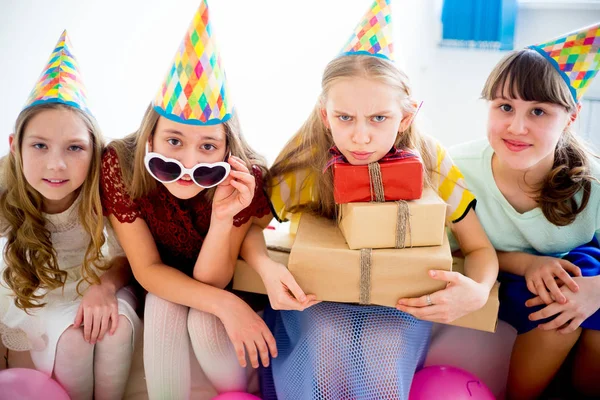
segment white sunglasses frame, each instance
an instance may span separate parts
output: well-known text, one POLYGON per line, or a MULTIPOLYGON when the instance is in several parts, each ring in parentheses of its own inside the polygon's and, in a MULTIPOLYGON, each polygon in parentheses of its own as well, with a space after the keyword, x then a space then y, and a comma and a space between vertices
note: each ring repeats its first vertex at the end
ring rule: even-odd
POLYGON ((182 163, 175 159, 163 156, 161 154, 149 151, 148 143, 146 143, 146 153, 144 159, 144 164, 147 170, 153 178, 162 183, 172 183, 178 180, 187 173, 194 184, 205 189, 208 189, 217 186, 225 180, 229 175, 231 171, 231 167, 229 163, 223 161, 212 163, 201 163, 197 164, 191 169, 186 168, 182 163), (149 164, 150 160, 155 157, 160 159, 165 162, 170 162, 174 163, 180 167, 181 171, 180 175, 174 180, 167 181, 159 179, 151 170, 149 164), (215 184, 208 186, 201 185, 196 182, 193 174, 195 170, 201 167, 207 167, 211 168, 219 166, 225 168, 226 172, 223 178, 215 184))

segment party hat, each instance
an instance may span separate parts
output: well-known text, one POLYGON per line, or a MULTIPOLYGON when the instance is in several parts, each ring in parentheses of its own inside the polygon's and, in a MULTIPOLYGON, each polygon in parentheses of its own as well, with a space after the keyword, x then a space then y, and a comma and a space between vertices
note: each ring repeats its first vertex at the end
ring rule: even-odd
POLYGON ((393 60, 393 52, 391 16, 391 0, 375 0, 370 8, 355 29, 354 32, 342 50, 342 55, 350 55, 363 54, 375 56, 393 60))
POLYGON ((190 26, 175 56, 172 66, 153 101, 154 109, 164 117, 180 123, 196 125, 211 125, 225 122, 231 118, 233 108, 226 83, 226 78, 210 22, 208 6, 206 0, 202 0, 190 26))
POLYGON ((556 68, 567 84, 572 94, 575 101, 578 103, 585 92, 596 75, 600 67, 600 23, 580 29, 548 42, 528 47, 533 49, 543 56, 556 68))
POLYGON ((72 46, 65 29, 60 37, 56 46, 50 57, 48 62, 25 104, 24 109, 35 105, 47 103, 61 103, 78 108, 92 116, 87 104, 87 92, 83 83, 78 64, 72 50, 72 46))

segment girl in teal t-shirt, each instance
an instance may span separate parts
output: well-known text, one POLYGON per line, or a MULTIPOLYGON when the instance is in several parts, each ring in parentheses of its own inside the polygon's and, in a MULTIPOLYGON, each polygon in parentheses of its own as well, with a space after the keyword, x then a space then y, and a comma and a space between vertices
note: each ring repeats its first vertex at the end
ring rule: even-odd
MULTIPOLYGON (((478 200, 476 212, 498 254, 501 272, 501 316, 520 331, 512 351, 507 390, 509 399, 538 398, 546 388, 574 348, 573 381, 577 390, 584 395, 600 396, 600 361, 600 331, 586 326, 600 307, 600 254, 596 237, 600 227, 598 169, 596 161, 572 133, 571 126, 578 116, 584 84, 570 79, 569 70, 578 66, 564 66, 552 58, 557 45, 579 46, 566 40, 551 42, 548 54, 543 46, 536 46, 512 53, 503 59, 490 74, 482 93, 490 105, 487 132, 489 144, 471 143, 454 149, 451 153, 457 165, 464 174, 467 184, 478 200), (519 289, 526 294, 520 298, 519 289)), ((584 34, 581 45, 575 53, 598 52, 598 46, 584 45, 584 34)), ((576 74, 593 78, 599 64, 587 61, 590 71, 576 74)), ((583 58, 594 59, 594 55, 583 54, 583 58)))

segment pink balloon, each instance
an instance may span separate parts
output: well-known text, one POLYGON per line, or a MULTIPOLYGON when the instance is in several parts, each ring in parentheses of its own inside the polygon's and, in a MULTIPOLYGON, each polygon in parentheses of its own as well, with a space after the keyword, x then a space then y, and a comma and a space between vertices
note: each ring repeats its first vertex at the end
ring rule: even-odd
POLYGON ((59 384, 43 373, 33 369, 19 368, 10 368, 0 372, 0 400, 27 400, 34 399, 57 400, 69 400, 69 396, 59 384))
POLYGON ((213 398, 213 400, 260 400, 260 398, 248 393, 242 392, 226 392, 228 393, 223 393, 213 398))
POLYGON ((442 399, 465 400, 494 400, 495 397, 488 387, 475 376, 468 372, 458 368, 450 366, 430 366, 423 369, 416 373, 413 379, 408 400, 429 400, 442 399))

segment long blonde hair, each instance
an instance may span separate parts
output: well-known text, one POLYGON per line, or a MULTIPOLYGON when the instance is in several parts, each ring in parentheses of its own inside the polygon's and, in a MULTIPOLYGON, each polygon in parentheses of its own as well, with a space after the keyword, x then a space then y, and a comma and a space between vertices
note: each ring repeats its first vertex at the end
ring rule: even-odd
MULTIPOLYGON (((591 153, 577 138, 571 129, 567 126, 555 147, 553 168, 538 189, 535 198, 547 220, 558 226, 567 226, 586 208, 590 197, 592 181, 597 180, 591 175, 589 157, 591 153), (575 199, 575 194, 582 190, 582 199, 579 205, 575 199)), ((560 105, 569 113, 576 112, 577 106, 567 85, 556 69, 542 56, 534 50, 524 49, 509 54, 499 62, 489 76, 482 91, 482 98, 492 101, 500 94, 508 98, 560 105)))
MULTIPOLYGON (((310 116, 283 148, 270 170, 270 185, 275 186, 279 185, 287 174, 303 171, 306 175, 314 178, 314 192, 313 201, 293 207, 287 211, 291 213, 307 210, 329 218, 335 218, 335 204, 333 194, 333 175, 331 169, 323 173, 323 169, 331 156, 328 151, 334 144, 332 136, 322 120, 321 110, 325 105, 330 88, 341 79, 361 77, 383 83, 396 90, 404 115, 415 114, 416 104, 411 97, 411 91, 407 76, 390 61, 377 57, 365 55, 339 56, 326 65, 321 84, 322 91, 310 116)), ((425 169, 424 177, 425 185, 429 187, 430 173, 433 163, 426 143, 414 122, 404 132, 398 132, 395 142, 396 147, 417 150, 423 159, 425 169)), ((310 181, 306 180, 302 185, 306 185, 310 181)))
MULTIPOLYGON (((108 146, 116 151, 120 164, 122 176, 127 192, 132 199, 137 199, 147 195, 157 187, 157 182, 147 171, 144 162, 144 158, 146 149, 145 144, 151 139, 160 116, 154 109, 151 104, 147 109, 138 130, 122 139, 112 141, 108 146)), ((267 173, 265 160, 248 145, 242 134, 237 116, 234 112, 232 117, 222 124, 226 138, 227 147, 231 154, 242 159, 247 166, 256 165, 262 170, 264 177, 267 173)), ((214 194, 215 187, 202 192, 206 199, 211 201, 214 194)))
POLYGON ((86 250, 81 269, 83 279, 91 284, 101 283, 94 267, 104 271, 107 267, 102 261, 101 249, 105 242, 102 210, 99 189, 100 165, 104 142, 100 131, 94 118, 76 108, 58 103, 48 103, 32 106, 22 111, 17 118, 13 143, 13 150, 2 160, 1 173, 0 213, 4 227, 2 233, 7 239, 4 254, 5 269, 3 273, 3 279, 15 295, 15 305, 24 310, 44 307, 43 294, 35 294, 36 290, 43 289, 50 291, 64 286, 68 274, 59 268, 56 252, 51 241, 51 234, 46 227, 42 209, 43 197, 26 180, 23 171, 22 144, 27 124, 35 115, 45 110, 65 109, 78 115, 85 124, 90 135, 93 155, 87 176, 80 189, 79 220, 85 230, 90 236, 90 242, 86 250))

